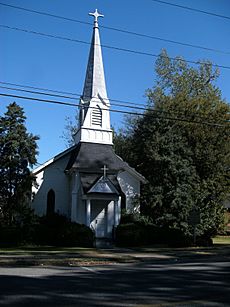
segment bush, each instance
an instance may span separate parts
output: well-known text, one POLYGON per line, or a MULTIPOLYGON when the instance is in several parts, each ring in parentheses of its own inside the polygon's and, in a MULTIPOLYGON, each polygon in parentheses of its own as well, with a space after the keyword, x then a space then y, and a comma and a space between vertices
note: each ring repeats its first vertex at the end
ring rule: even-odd
POLYGON ((0 246, 12 246, 19 245, 22 241, 22 231, 20 228, 13 226, 5 226, 0 228, 0 246))
POLYGON ((121 216, 120 224, 125 224, 134 223, 136 220, 136 216, 134 214, 128 213, 124 212, 126 213, 122 213, 121 216))
POLYGON ((0 246, 15 246, 29 244, 33 243, 34 235, 34 230, 36 226, 37 222, 37 219, 34 215, 33 219, 26 220, 25 218, 22 222, 15 222, 15 223, 11 225, 3 224, 0 225, 0 246))
POLYGON ((117 226, 116 231, 116 242, 118 246, 137 246, 143 244, 144 239, 144 234, 143 227, 140 225, 133 223, 129 223, 127 224, 121 224, 117 226))
POLYGON ((40 218, 40 222, 37 226, 34 233, 34 243, 42 245, 68 246, 92 247, 94 242, 94 235, 91 229, 84 225, 69 221, 66 217, 55 213, 53 215, 40 218))
POLYGON ((230 212, 229 212, 226 210, 224 214, 224 216, 223 223, 221 224, 219 229, 218 230, 218 235, 228 235, 230 232, 230 212))
POLYGON ((180 230, 174 229, 156 227, 154 224, 139 220, 135 222, 131 223, 120 224, 116 229, 116 244, 119 246, 137 246, 155 244, 162 244, 174 247, 191 246, 193 242, 191 237, 186 237, 180 230))

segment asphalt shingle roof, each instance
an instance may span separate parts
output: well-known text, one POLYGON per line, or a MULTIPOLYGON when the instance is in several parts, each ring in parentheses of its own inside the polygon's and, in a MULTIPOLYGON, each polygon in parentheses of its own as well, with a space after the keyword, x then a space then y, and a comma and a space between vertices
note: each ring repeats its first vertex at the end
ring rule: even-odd
POLYGON ((91 173, 96 172, 102 173, 102 169, 105 164, 108 169, 108 173, 115 173, 121 170, 125 170, 128 166, 123 160, 116 155, 113 149, 112 145, 101 144, 91 143, 80 143, 72 150, 70 158, 66 168, 66 172, 72 168, 76 168, 80 170, 90 171, 91 173))

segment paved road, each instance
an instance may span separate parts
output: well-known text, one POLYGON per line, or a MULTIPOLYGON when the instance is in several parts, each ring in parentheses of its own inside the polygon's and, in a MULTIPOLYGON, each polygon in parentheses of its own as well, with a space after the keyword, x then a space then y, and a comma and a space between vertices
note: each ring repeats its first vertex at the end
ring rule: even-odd
POLYGON ((34 267, 0 268, 0 306, 6 306, 123 306, 177 306, 181 307, 186 306, 230 306, 230 266, 226 259, 223 261, 206 260, 198 261, 197 259, 180 262, 173 260, 162 263, 145 262, 141 263, 104 266, 76 267, 34 267))

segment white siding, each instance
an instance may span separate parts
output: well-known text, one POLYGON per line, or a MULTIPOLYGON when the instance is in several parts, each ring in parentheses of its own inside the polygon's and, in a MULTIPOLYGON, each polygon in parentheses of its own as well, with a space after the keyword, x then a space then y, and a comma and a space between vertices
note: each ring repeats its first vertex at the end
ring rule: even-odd
POLYGON ((66 166, 69 159, 69 155, 64 156, 66 157, 61 158, 55 162, 55 161, 50 164, 37 174, 36 175, 36 181, 38 186, 34 186, 32 190, 34 197, 32 203, 32 207, 38 215, 46 215, 47 199, 47 195, 50 189, 53 189, 55 193, 55 211, 67 216, 70 217, 70 200, 71 202, 70 195, 71 195, 69 178, 64 171, 66 166))
POLYGON ((118 174, 118 180, 122 190, 126 197, 126 210, 130 212, 134 211, 133 210, 133 198, 140 195, 140 181, 126 171, 125 171, 118 174))

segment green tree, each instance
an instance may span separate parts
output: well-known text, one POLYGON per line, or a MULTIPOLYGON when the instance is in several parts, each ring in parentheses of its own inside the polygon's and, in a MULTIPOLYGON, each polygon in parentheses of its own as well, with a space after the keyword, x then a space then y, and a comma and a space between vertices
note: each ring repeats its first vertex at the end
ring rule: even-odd
POLYGON ((66 147, 68 148, 74 145, 75 144, 74 140, 74 136, 75 134, 78 130, 78 112, 77 112, 74 117, 74 119, 73 121, 70 117, 66 117, 65 120, 66 122, 63 133, 61 137, 64 139, 66 147))
POLYGON ((170 59, 164 50, 156 61, 156 72, 157 78, 155 86, 147 91, 148 107, 142 116, 131 121, 132 129, 125 134, 118 136, 121 144, 123 136, 125 145, 119 144, 118 150, 128 144, 127 155, 122 157, 125 159, 146 177, 148 184, 144 186, 142 197, 142 209, 144 214, 150 216, 157 225, 181 230, 185 235, 191 235, 192 229, 189 225, 189 214, 194 207, 200 211, 201 222, 198 226, 198 235, 210 236, 215 234, 223 218, 223 201, 229 191, 229 182, 227 178, 230 162, 230 144, 229 105, 222 99, 220 90, 214 85, 219 72, 208 62, 202 62, 195 68, 188 65, 182 58, 170 59))
POLYGON ((2 225, 13 225, 20 220, 26 220, 28 216, 26 218, 25 213, 30 211, 28 207, 28 202, 30 195, 31 186, 33 179, 29 167, 32 167, 36 162, 37 146, 36 142, 38 137, 28 133, 25 124, 26 117, 25 116, 22 108, 15 103, 11 103, 7 108, 7 112, 2 116, 0 118, 0 221, 2 225))

